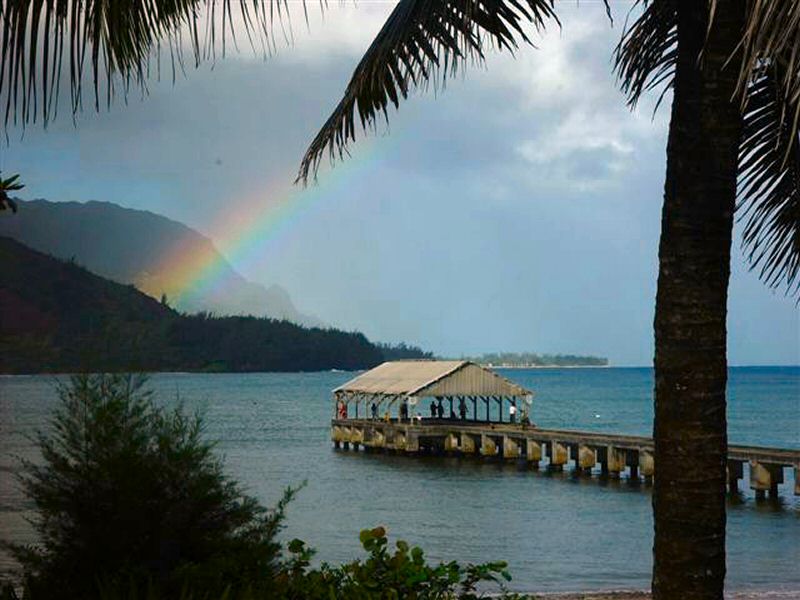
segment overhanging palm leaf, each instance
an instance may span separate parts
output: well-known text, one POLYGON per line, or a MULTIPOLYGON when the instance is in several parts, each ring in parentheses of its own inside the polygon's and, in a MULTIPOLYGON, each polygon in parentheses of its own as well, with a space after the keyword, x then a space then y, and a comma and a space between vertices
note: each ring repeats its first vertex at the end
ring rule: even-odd
POLYGON ((800 137, 786 117, 796 112, 800 102, 787 99, 784 86, 777 83, 786 79, 782 71, 787 61, 773 61, 769 68, 759 67, 760 75, 749 86, 739 164, 739 201, 740 219, 745 221, 743 243, 752 267, 759 270, 760 277, 773 288, 785 283, 790 293, 797 293, 800 287, 800 137))
MULTIPOLYGON (((785 283, 790 294, 800 291, 800 139, 797 134, 800 115, 800 3, 753 0, 749 4, 747 26, 743 36, 739 93, 744 117, 739 166, 739 219, 745 221, 743 245, 751 266, 769 286, 777 287, 785 283)), ((672 85, 676 57, 677 29, 675 0, 645 0, 643 13, 624 34, 615 54, 615 65, 622 88, 633 107, 644 92, 660 88, 659 101, 672 85)), ((714 0, 710 4, 712 12, 718 8, 714 0)))
POLYGON ((761 75, 762 70, 769 70, 772 61, 779 57, 782 63, 780 71, 772 73, 780 93, 788 102, 782 106, 781 120, 790 122, 792 130, 797 132, 800 119, 800 1, 750 0, 747 25, 743 35, 743 59, 739 82, 739 86, 746 99, 752 89, 749 84, 761 75))
POLYGON ((388 118, 388 107, 390 103, 397 107, 401 98, 406 99, 412 86, 418 87, 444 80, 470 60, 483 61, 485 48, 489 45, 514 51, 518 44, 517 40, 528 42, 523 26, 530 23, 539 31, 551 19, 558 21, 554 11, 554 0, 401 0, 395 8, 356 68, 342 99, 313 141, 304 156, 299 170, 298 181, 306 182, 311 173, 315 173, 323 156, 327 153, 331 159, 342 158, 350 142, 356 139, 356 113, 363 129, 373 127, 381 113, 388 118))
MULTIPOLYGON (((631 108, 635 107, 643 93, 660 89, 656 110, 665 94, 672 88, 677 56, 677 16, 675 0, 656 0, 649 2, 645 1, 642 13, 629 28, 625 29, 615 52, 615 61, 614 68, 617 73, 621 89, 628 97, 628 103, 631 108)), ((637 9, 635 4, 632 10, 637 9)))
POLYGON ((10 121, 28 123, 40 116, 45 123, 54 116, 62 73, 69 73, 73 113, 80 108, 83 79, 87 64, 91 69, 95 105, 99 106, 102 96, 110 103, 117 78, 126 92, 132 83, 145 91, 151 67, 150 58, 157 51, 156 70, 161 50, 168 50, 174 75, 176 66, 183 67, 183 42, 188 45, 195 64, 206 58, 213 58, 219 44, 224 51, 228 34, 236 38, 233 29, 234 12, 240 17, 249 40, 253 45, 257 37, 263 44, 268 42, 272 18, 285 12, 288 0, 4 0, 0 8, 0 99, 4 104, 6 126, 10 121))

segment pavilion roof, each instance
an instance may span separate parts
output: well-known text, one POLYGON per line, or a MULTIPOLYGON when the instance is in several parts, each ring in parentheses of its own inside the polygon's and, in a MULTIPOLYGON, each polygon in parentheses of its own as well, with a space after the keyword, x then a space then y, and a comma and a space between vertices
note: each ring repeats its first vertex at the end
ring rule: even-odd
POLYGON ((362 374, 332 391, 336 394, 355 393, 389 396, 525 396, 533 393, 487 368, 468 361, 424 360, 403 360, 386 362, 362 374))

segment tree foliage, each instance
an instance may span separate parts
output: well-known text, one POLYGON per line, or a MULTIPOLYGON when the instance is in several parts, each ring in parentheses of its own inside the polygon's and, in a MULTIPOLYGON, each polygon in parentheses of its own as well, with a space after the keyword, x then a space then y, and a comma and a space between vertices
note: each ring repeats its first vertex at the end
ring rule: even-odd
MULTIPOLYGON (((435 564, 428 564, 420 547, 411 547, 403 539, 396 542, 394 551, 390 551, 386 529, 381 526, 360 531, 360 541, 368 556, 339 566, 333 566, 323 563, 319 569, 309 569, 312 553, 301 540, 294 540, 287 546, 291 555, 284 577, 286 585, 283 597, 293 600, 326 600, 332 598, 346 598, 350 600, 393 600, 397 599, 420 600, 473 600, 486 597, 484 590, 491 584, 500 584, 511 579, 504 561, 463 565, 455 561, 435 564)), ((502 598, 512 599, 518 596, 504 593, 502 598)))
POLYGON ((406 357, 425 356, 422 350, 401 346, 375 346, 362 333, 320 328, 306 328, 290 322, 249 316, 218 317, 207 313, 189 315, 178 313, 162 302, 141 293, 133 287, 116 283, 93 274, 77 265, 60 261, 32 250, 10 239, 0 237, 0 372, 72 372, 89 369, 111 371, 139 370, 228 371, 309 371, 333 369, 351 370, 371 367, 400 352, 406 357))
POLYGON ((478 356, 465 359, 483 364, 489 364, 497 367, 508 366, 516 367, 535 366, 608 366, 608 359, 603 357, 566 354, 541 354, 530 352, 515 353, 509 352, 487 353, 478 356))
POLYGON ((60 403, 51 420, 49 433, 39 432, 35 439, 43 461, 24 460, 20 482, 37 513, 32 522, 40 542, 34 546, 8 545, 24 569, 26 590, 31 598, 95 598, 101 589, 153 588, 171 596, 190 583, 218 593, 243 581, 257 581, 267 591, 278 569, 280 548, 275 539, 291 490, 276 510, 268 511, 223 472, 222 465, 213 452, 213 444, 203 439, 201 418, 187 416, 180 408, 170 411, 155 406, 142 378, 128 375, 76 375, 59 389, 60 403))
POLYGON ((0 7, 0 101, 3 105, 5 125, 41 121, 46 124, 56 116, 63 78, 68 86, 73 116, 84 104, 84 87, 89 83, 91 103, 98 109, 102 103, 110 104, 117 93, 127 94, 132 87, 146 92, 149 79, 162 77, 162 55, 172 78, 189 63, 197 67, 202 61, 217 59, 218 51, 224 55, 229 44, 237 45, 237 27, 255 51, 271 52, 276 37, 287 36, 288 0, 141 0, 122 2, 118 0, 5 0, 0 7), (272 23, 277 20, 282 28, 275 34, 272 23))

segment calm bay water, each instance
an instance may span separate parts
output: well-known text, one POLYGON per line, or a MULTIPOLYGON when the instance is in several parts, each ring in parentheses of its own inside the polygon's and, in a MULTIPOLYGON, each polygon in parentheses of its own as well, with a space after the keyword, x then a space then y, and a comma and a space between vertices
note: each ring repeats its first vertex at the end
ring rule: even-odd
MULTIPOLYGON (((289 509, 286 537, 301 537, 317 549, 320 560, 343 561, 359 555, 358 530, 384 523, 392 535, 422 546, 430 557, 476 561, 504 559, 510 563, 513 589, 551 591, 609 588, 644 588, 649 585, 652 533, 650 494, 646 487, 519 470, 512 466, 455 458, 412 458, 334 451, 329 441, 330 390, 353 376, 352 372, 301 374, 159 374, 150 380, 160 402, 172 403, 179 397, 188 409, 200 409, 206 416, 208 437, 218 441, 229 471, 265 504, 275 503, 285 486, 309 482, 289 509)), ((652 424, 652 369, 512 369, 502 373, 536 392, 532 416, 539 426, 650 435, 652 424)), ((740 502, 728 504, 728 587, 732 589, 800 589, 800 499, 787 493, 792 482, 789 471, 781 505, 757 505, 748 492, 740 502)), ((729 430, 732 443, 800 448, 800 368, 732 368, 729 383, 729 430)), ((0 378, 0 539, 33 540, 23 517, 28 508, 13 484, 14 455, 31 456, 32 449, 23 435, 43 425, 56 401, 55 378, 48 376, 0 378)), ((9 560, 0 555, 0 570, 9 568, 9 560)))

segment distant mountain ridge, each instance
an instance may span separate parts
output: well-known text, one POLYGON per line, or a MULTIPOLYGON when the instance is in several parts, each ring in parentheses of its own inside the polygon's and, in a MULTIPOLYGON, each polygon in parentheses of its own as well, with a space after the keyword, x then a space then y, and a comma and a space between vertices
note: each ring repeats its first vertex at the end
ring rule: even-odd
POLYGON ((152 212, 127 208, 108 202, 53 202, 45 200, 19 201, 19 212, 15 215, 0 214, 0 235, 15 239, 32 248, 64 260, 74 260, 100 276, 125 284, 131 283, 147 294, 159 300, 164 293, 176 309, 187 312, 205 311, 221 315, 253 315, 288 320, 305 326, 323 326, 318 318, 298 312, 288 293, 278 285, 267 287, 247 280, 237 272, 218 251, 211 240, 188 226, 152 212), (175 287, 182 274, 176 272, 179 266, 166 258, 175 256, 189 257, 196 264, 214 264, 216 272, 214 288, 188 293, 175 287))
POLYGON ((72 262, 62 261, 32 249, 10 238, 0 236, 0 373, 23 373, 95 371, 221 371, 225 372, 351 370, 368 368, 384 361, 384 352, 360 333, 304 327, 285 321, 240 316, 222 317, 182 314, 144 294, 131 285, 123 285, 101 277, 72 262))

